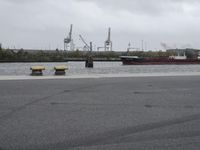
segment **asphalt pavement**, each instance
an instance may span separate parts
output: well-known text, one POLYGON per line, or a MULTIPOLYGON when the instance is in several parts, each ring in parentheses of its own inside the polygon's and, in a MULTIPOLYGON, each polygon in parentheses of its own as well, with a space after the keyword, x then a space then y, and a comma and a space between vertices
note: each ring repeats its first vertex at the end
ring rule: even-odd
POLYGON ((196 150, 200 150, 200 76, 185 76, 172 77, 140 77, 85 79, 25 80, 0 81, 0 150, 97 150, 196 150))

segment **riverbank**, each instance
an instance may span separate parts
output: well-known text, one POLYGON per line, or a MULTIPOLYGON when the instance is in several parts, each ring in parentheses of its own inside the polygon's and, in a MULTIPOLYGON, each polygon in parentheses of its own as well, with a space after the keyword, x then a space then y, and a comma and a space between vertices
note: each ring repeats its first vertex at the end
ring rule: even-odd
MULTIPOLYGON (((13 60, 0 60, 0 63, 59 63, 74 62, 85 62, 86 60, 86 58, 66 58, 68 59, 57 61, 59 60, 53 61, 31 61, 27 60, 21 61, 23 60, 16 61, 18 60, 11 61, 13 60)), ((119 58, 93 58, 93 61, 96 62, 121 62, 121 59, 119 58)))

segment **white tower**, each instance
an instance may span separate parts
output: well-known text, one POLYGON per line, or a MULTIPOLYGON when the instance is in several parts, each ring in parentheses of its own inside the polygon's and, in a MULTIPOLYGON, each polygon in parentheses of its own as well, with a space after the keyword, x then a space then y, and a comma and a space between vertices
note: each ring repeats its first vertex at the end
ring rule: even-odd
POLYGON ((104 47, 105 51, 112 51, 112 47, 111 34, 111 28, 109 28, 108 31, 108 37, 104 44, 104 47))

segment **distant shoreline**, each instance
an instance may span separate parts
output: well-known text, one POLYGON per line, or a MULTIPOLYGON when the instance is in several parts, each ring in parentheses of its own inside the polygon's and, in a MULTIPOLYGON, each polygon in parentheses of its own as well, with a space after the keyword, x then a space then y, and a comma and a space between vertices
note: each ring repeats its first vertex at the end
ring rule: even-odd
MULTIPOLYGON (((0 63, 61 63, 64 62, 62 63, 67 62, 83 62, 86 60, 84 59, 68 59, 64 61, 1 61, 0 59, 0 63)), ((94 62, 121 62, 121 60, 119 59, 105 60, 107 59, 94 59, 94 62)))

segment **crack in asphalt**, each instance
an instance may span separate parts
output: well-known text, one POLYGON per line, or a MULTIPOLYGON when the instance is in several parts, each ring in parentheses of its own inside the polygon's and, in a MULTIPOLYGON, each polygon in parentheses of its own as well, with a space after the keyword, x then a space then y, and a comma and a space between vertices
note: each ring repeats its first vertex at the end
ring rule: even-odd
MULTIPOLYGON (((113 130, 101 133, 97 133, 94 135, 90 135, 90 136, 73 139, 69 141, 65 141, 58 143, 49 144, 36 147, 32 146, 26 149, 30 149, 45 150, 49 148, 54 149, 72 149, 78 147, 89 147, 93 146, 104 145, 122 142, 122 141, 118 139, 123 138, 127 136, 131 136, 137 133, 139 133, 146 132, 151 130, 158 129, 171 126, 188 122, 200 119, 200 114, 195 114, 193 115, 188 116, 172 119, 170 119, 158 122, 149 123, 136 126, 123 128, 115 130, 113 130)), ((180 132, 179 135, 167 135, 166 138, 174 138, 189 137, 193 137, 200 136, 200 131, 191 131, 190 133, 180 132)), ((155 136, 158 140, 161 136, 158 135, 157 137, 155 136)), ((151 137, 146 137, 146 141, 149 138, 151 137)), ((135 139, 136 141, 141 139, 135 139)))
POLYGON ((98 87, 108 85, 112 84, 111 83, 107 83, 105 84, 101 84, 86 86, 81 87, 72 89, 66 89, 56 93, 40 98, 32 101, 16 108, 11 110, 11 111, 5 114, 0 116, 0 120, 2 120, 7 119, 13 115, 13 114, 25 109, 25 108, 29 106, 37 103, 48 99, 54 97, 58 95, 61 95, 66 93, 75 92, 83 90, 89 89, 93 88, 92 89, 95 87, 98 87))
POLYGON ((59 95, 72 91, 70 90, 65 90, 63 91, 49 95, 38 99, 32 101, 21 106, 14 109, 11 109, 13 110, 9 112, 1 116, 0 115, 0 120, 2 120, 8 118, 13 115, 13 114, 22 110, 29 106, 37 103, 48 99, 56 96, 59 95))
POLYGON ((10 117, 15 113, 20 111, 31 105, 35 104, 39 102, 50 98, 55 96, 59 94, 62 94, 64 92, 61 92, 57 93, 43 97, 32 101, 16 108, 11 110, 11 111, 1 116, 0 115, 0 120, 6 119, 10 117))
POLYGON ((121 138, 115 139, 111 141, 106 143, 107 144, 121 143, 119 142, 122 141, 123 141, 123 143, 142 142, 141 141, 143 142, 155 140, 159 140, 176 139, 183 138, 196 137, 200 136, 200 130, 194 130, 192 131, 188 131, 176 132, 166 133, 158 134, 142 135, 138 135, 134 137, 130 137, 133 135, 123 137, 121 138))
POLYGON ((54 106, 55 105, 68 105, 83 106, 102 106, 107 107, 105 106, 111 107, 109 106, 114 106, 123 107, 121 106, 128 107, 135 107, 139 108, 137 107, 148 108, 168 108, 166 109, 172 108, 176 108, 191 109, 199 109, 200 107, 199 105, 194 105, 196 106, 192 105, 155 105, 147 104, 141 105, 137 105, 129 103, 86 103, 70 102, 50 102, 50 104, 54 106))

